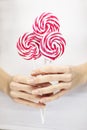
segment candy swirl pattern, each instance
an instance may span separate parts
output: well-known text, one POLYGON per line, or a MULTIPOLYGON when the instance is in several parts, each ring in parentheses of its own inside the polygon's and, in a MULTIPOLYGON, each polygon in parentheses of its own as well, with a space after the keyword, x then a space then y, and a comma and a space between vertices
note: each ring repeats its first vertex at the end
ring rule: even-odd
POLYGON ((26 33, 21 37, 20 37, 17 43, 17 47, 19 55, 23 57, 24 59, 29 60, 34 59, 35 60, 41 56, 41 53, 39 48, 40 44, 40 39, 36 37, 37 36, 33 33, 26 33))
POLYGON ((66 42, 61 33, 60 32, 60 26, 58 18, 51 13, 43 13, 38 17, 36 17, 35 21, 32 27, 33 29, 32 33, 28 33, 22 34, 24 35, 20 37, 17 43, 17 47, 19 55, 23 57, 24 59, 29 60, 33 59, 35 60, 42 56, 42 55, 46 58, 51 59, 49 60, 54 60, 62 55, 64 52, 66 44, 66 42))
POLYGON ((56 32, 52 32, 50 33, 48 35, 48 33, 44 36, 43 36, 40 46, 40 50, 43 55, 48 58, 52 60, 56 60, 55 59, 63 54, 65 49, 66 42, 60 33, 56 32))
POLYGON ((54 31, 58 31, 59 32, 60 27, 58 18, 51 13, 43 13, 38 17, 36 18, 34 23, 33 26, 34 33, 35 33, 41 37, 42 35, 43 37, 45 33, 53 32, 54 31))

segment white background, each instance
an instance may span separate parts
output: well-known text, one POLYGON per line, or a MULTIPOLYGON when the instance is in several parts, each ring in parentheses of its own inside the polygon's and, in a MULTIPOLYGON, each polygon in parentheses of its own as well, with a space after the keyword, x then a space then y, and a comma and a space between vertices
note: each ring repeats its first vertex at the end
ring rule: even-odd
MULTIPOLYGON (((34 65, 33 61, 26 61, 21 58, 17 53, 16 44, 19 36, 24 33, 28 31, 32 32, 32 24, 37 16, 44 12, 51 12, 59 18, 61 27, 61 31, 67 42, 66 50, 65 51, 64 55, 55 61, 54 64, 63 65, 75 65, 87 62, 87 12, 87 0, 43 0, 45 1, 37 0, 13 0, 15 1, 9 0, 0 0, 0 66, 6 70, 8 72, 13 75, 14 74, 24 74, 28 75, 32 69, 33 69, 34 65)), ((81 86, 56 101, 53 102, 48 104, 47 107, 46 117, 46 121, 44 125, 41 124, 40 114, 39 110, 18 104, 13 102, 10 98, 5 95, 1 93, 0 94, 0 127, 6 129, 4 128, 12 129, 12 127, 17 130, 17 129, 25 127, 32 128, 44 129, 71 130, 87 130, 87 85, 83 86, 81 86)), ((39 59, 39 60, 35 62, 36 66, 42 65, 42 59, 39 59)))

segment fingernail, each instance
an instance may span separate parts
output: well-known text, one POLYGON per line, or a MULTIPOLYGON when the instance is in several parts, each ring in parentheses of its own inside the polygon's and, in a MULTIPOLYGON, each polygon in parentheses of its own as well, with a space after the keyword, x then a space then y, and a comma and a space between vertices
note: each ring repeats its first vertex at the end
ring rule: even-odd
POLYGON ((42 108, 43 109, 47 106, 45 105, 40 107, 42 108))
POLYGON ((29 78, 28 83, 33 84, 34 83, 34 79, 32 79, 34 78, 30 79, 29 78))
POLYGON ((46 103, 46 100, 45 99, 41 99, 40 102, 42 103, 46 103))
POLYGON ((39 103, 41 101, 37 100, 34 100, 35 103, 39 103))

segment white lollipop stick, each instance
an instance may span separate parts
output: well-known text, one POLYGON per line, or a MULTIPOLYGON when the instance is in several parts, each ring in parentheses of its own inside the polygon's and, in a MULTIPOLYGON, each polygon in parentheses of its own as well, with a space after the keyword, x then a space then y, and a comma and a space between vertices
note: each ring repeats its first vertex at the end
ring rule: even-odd
POLYGON ((40 109, 41 119, 43 125, 45 122, 45 109, 40 109))

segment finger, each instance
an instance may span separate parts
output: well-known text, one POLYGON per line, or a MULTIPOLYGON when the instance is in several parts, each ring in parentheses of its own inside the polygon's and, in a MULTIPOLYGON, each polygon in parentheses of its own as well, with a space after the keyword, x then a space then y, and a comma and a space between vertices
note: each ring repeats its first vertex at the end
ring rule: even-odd
POLYGON ((44 103, 40 103, 36 104, 38 103, 33 103, 33 102, 21 99, 18 99, 16 98, 12 100, 16 101, 15 102, 29 106, 36 108, 45 108, 46 105, 44 103))
POLYGON ((16 82, 26 84, 30 84, 28 83, 33 82, 32 76, 25 76, 17 75, 13 77, 13 81, 16 82))
POLYGON ((15 82, 11 82, 10 85, 10 89, 14 91, 23 91, 28 93, 32 93, 32 91, 34 88, 32 86, 24 84, 22 84, 15 82))
POLYGON ((39 68, 35 70, 33 70, 31 74, 34 76, 36 75, 43 74, 49 74, 62 73, 69 73, 70 71, 70 66, 53 66, 49 65, 51 66, 45 66, 41 68, 39 68))
POLYGON ((40 83, 35 85, 34 89, 35 88, 39 88, 46 87, 52 84, 49 82, 46 83, 41 83, 40 85, 40 83))
POLYGON ((72 80, 72 74, 49 74, 45 75, 39 75, 35 77, 33 77, 33 82, 29 83, 33 85, 34 84, 39 84, 47 82, 58 81, 68 82, 72 80))
POLYGON ((62 89, 69 89, 71 86, 71 82, 67 83, 60 83, 56 85, 51 85, 47 87, 42 88, 38 88, 32 91, 32 94, 38 95, 49 94, 50 93, 54 93, 61 90, 62 89))
POLYGON ((18 91, 11 91, 10 94, 12 98, 20 98, 30 101, 37 103, 40 101, 40 96, 33 95, 22 92, 18 91))
POLYGON ((57 99, 67 93, 69 90, 64 89, 54 95, 53 93, 51 96, 41 98, 40 101, 42 103, 46 103, 57 99))

